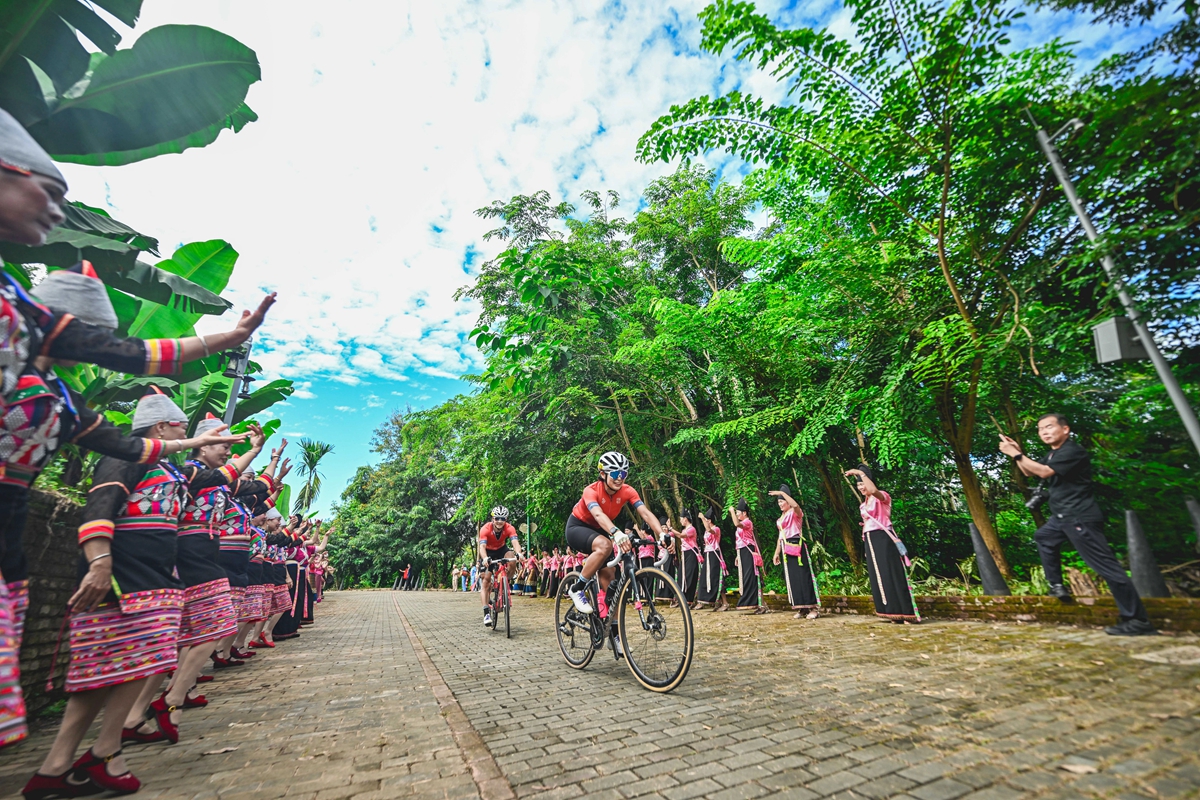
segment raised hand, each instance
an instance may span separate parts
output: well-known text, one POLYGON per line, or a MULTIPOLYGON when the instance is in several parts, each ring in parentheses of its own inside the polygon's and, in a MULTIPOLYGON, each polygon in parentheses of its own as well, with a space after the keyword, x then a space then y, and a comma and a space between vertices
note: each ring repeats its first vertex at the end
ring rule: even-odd
POLYGON ((244 310, 236 326, 235 330, 243 342, 251 336, 262 324, 269 309, 276 301, 277 294, 273 292, 264 297, 255 311, 244 310))

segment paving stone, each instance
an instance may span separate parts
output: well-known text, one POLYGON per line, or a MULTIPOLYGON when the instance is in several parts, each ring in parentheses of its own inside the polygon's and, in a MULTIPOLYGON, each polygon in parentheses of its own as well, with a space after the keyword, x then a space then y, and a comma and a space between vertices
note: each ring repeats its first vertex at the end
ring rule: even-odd
MULTIPOLYGON (((686 682, 667 696, 647 692, 634 681, 625 663, 603 652, 582 672, 566 667, 556 646, 549 601, 515 597, 512 640, 479 629, 477 596, 440 592, 332 592, 318 610, 318 624, 209 685, 210 707, 186 715, 183 742, 171 748, 129 748, 127 756, 148 800, 236 800, 274 796, 320 800, 447 799, 520 797, 619 800, 636 797, 809 800, 819 797, 903 800, 997 800, 1137 796, 1200 798, 1200 723, 1195 718, 1200 669, 1143 663, 1130 655, 1165 646, 1159 641, 1115 641, 1101 633, 1064 627, 942 622, 900 628, 862 617, 832 615, 803 625, 785 616, 696 615, 697 655, 686 682), (1100 773, 1080 776, 1056 769, 1062 763, 1092 763, 1100 773), (203 756, 226 745, 239 748, 223 755, 203 756), (395 607, 400 606, 414 639, 410 639, 395 607)), ((0 797, 17 791, 43 757, 53 732, 46 727, 0 758, 0 797)))

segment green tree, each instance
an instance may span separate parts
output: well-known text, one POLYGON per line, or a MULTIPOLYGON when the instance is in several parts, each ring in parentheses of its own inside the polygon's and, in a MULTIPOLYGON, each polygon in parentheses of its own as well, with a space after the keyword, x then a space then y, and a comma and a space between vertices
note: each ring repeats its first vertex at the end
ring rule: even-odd
POLYGON ((299 473, 304 483, 297 495, 296 502, 297 509, 307 512, 315 502, 322 487, 322 476, 318 468, 322 459, 334 450, 334 445, 307 438, 302 438, 299 443, 300 451, 300 458, 298 466, 299 473))

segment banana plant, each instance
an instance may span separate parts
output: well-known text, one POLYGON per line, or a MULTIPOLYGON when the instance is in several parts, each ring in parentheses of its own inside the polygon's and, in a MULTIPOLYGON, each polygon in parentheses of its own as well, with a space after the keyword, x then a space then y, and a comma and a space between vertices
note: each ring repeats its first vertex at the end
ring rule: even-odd
MULTIPOLYGON (((230 36, 200 25, 166 25, 144 32, 130 49, 117 50, 122 36, 86 3, 76 0, 31 3, 6 3, 0 11, 0 105, 14 115, 56 160, 95 165, 116 166, 209 144, 226 128, 236 131, 258 118, 244 102, 249 86, 262 78, 255 52, 230 36), (99 50, 90 54, 80 40, 81 34, 99 50)), ((137 23, 141 0, 95 0, 95 4, 130 27, 137 23)))

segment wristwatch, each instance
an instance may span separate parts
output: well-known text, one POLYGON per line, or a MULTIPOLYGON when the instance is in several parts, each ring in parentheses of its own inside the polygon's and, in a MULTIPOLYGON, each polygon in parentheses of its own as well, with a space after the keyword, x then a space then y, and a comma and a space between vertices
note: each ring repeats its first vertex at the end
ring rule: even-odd
POLYGON ((1019 453, 1013 457, 1014 462, 1018 461, 1025 457, 1025 453, 1019 453))

